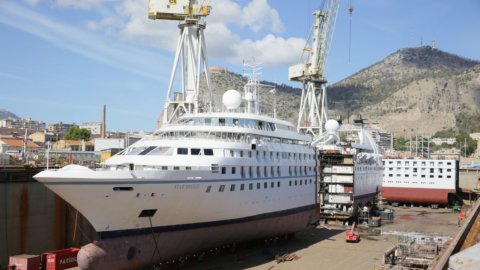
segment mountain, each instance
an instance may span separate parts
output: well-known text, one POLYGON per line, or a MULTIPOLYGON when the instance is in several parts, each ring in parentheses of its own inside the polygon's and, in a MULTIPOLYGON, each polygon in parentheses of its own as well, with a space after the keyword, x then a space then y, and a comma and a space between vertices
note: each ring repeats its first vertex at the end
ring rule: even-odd
POLYGON ((16 115, 15 114, 3 109, 0 109, 0 119, 12 118, 16 119, 20 119, 21 118, 16 115))
POLYGON ((406 135, 410 133, 427 134, 431 135, 438 131, 451 128, 468 132, 480 131, 480 115, 480 62, 455 55, 427 46, 422 47, 401 49, 375 64, 360 71, 328 88, 329 108, 338 114, 360 114, 371 123, 377 123, 382 127, 399 135, 406 135))
MULTIPOLYGON (((392 132, 397 136, 407 136, 411 133, 431 135, 438 131, 451 129, 469 132, 480 132, 480 62, 455 55, 427 46, 412 48, 407 48, 396 51, 380 61, 327 88, 328 98, 329 115, 331 119, 338 115, 360 115, 370 123, 378 123, 380 127, 392 132)), ((277 116, 281 118, 296 124, 300 105, 301 89, 264 81, 263 84, 271 85, 276 88, 277 116)), ((217 107, 221 106, 222 95, 226 90, 235 89, 241 92, 248 79, 240 75, 226 71, 211 72, 210 77, 215 103, 217 107)), ((273 114, 274 95, 264 88, 260 93, 262 112, 269 114, 273 114)), ((205 89, 206 83, 202 80, 200 89, 205 89)))
MULTIPOLYGON (((286 120, 295 124, 297 120, 298 110, 300 105, 301 89, 292 87, 284 84, 278 84, 261 80, 261 83, 269 86, 259 90, 260 102, 260 108, 263 114, 273 115, 273 110, 276 98, 276 109, 278 118, 286 120), (269 91, 273 88, 276 89, 275 95, 269 91)), ((247 78, 235 73, 226 71, 224 72, 210 72, 210 81, 212 86, 212 90, 214 98, 214 102, 218 108, 222 103, 222 97, 224 92, 230 89, 234 89, 243 94, 243 87, 247 82, 247 78)), ((206 89, 206 84, 204 80, 201 80, 201 89, 206 89)))

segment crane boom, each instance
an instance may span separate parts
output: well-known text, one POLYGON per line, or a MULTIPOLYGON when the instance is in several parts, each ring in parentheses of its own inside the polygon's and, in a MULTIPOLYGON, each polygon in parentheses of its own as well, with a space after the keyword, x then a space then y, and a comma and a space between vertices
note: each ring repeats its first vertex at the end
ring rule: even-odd
POLYGON ((315 17, 315 22, 313 28, 312 47, 305 50, 309 52, 307 60, 303 63, 294 65, 289 68, 289 80, 294 81, 302 82, 303 85, 297 129, 306 133, 311 133, 315 138, 323 133, 323 126, 327 119, 327 111, 326 92, 325 85, 327 81, 325 77, 325 67, 327 57, 331 43, 339 5, 339 0, 325 0, 324 10, 318 10, 313 13, 315 17))

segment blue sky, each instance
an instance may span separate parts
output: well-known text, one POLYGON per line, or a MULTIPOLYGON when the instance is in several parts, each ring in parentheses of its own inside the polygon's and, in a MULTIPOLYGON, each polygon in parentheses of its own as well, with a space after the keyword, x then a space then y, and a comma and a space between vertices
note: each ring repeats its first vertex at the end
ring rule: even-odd
MULTIPOLYGON (((61 121, 69 123, 100 121, 103 103, 107 105, 107 130, 136 130, 153 131, 156 126, 156 120, 162 109, 178 32, 175 22, 151 21, 147 19, 148 0, 0 0, 0 107, 22 116, 51 123, 61 121)), ((347 9, 350 1, 342 0, 326 69, 327 80, 334 83, 378 61, 401 48, 419 46, 422 42, 429 45, 434 38, 439 49, 480 61, 480 1, 476 0, 352 0, 353 7, 351 35, 351 52, 349 61, 349 16, 347 9)), ((242 60, 254 58, 264 66, 261 79, 298 86, 300 84, 288 82, 288 66, 300 61, 301 52, 310 31, 313 20, 312 12, 321 5, 322 1, 308 0, 291 1, 271 0, 211 0, 212 14, 207 19, 206 39, 210 65, 226 66, 232 71, 242 73, 242 60)))

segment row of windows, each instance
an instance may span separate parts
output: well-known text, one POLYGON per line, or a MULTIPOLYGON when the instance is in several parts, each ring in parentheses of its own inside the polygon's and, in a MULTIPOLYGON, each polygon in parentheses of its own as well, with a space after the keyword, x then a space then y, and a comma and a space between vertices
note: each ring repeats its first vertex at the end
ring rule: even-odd
MULTIPOLYGON (((428 161, 411 161, 413 166, 417 166, 419 164, 422 166, 426 166, 427 162, 428 161)), ((430 161, 429 164, 430 167, 432 167, 436 164, 435 163, 434 161, 430 161)), ((443 161, 439 161, 437 162, 438 166, 443 166, 444 162, 443 161)), ((410 161, 404 161, 404 166, 408 166, 410 165, 410 161)), ((402 166, 402 161, 396 161, 397 166, 402 166)), ((452 165, 452 162, 450 161, 446 161, 448 162, 445 162, 447 166, 452 165)), ((388 161, 388 164, 394 164, 394 161, 388 161)), ((384 163, 385 166, 385 161, 383 161, 384 163)))
MULTIPOLYGON (((279 160, 281 159, 298 160, 300 161, 308 159, 313 159, 314 154, 283 152, 279 152, 257 151, 253 150, 253 151, 225 149, 224 156, 227 157, 237 157, 241 158, 246 157, 252 158, 253 156, 252 152, 255 153, 255 157, 258 159, 262 158, 264 159, 279 160)), ((190 148, 177 148, 177 155, 200 155, 205 154, 206 150, 212 150, 210 149, 205 149, 202 153, 202 149, 194 148, 188 149, 190 148)), ((210 154, 213 155, 213 150, 210 154)))
MULTIPOLYGON (((301 145, 310 148, 309 142, 301 140, 297 140, 288 138, 284 138, 269 136, 253 134, 249 134, 242 132, 226 132, 218 131, 214 132, 210 131, 167 131, 156 134, 158 138, 171 139, 188 138, 192 138, 211 139, 217 141, 221 140, 226 141, 240 142, 249 143, 254 139, 265 142, 281 143, 286 144, 301 145)), ((276 135, 276 133, 272 133, 272 135, 276 135)))
MULTIPOLYGON (((403 181, 405 182, 399 181, 385 181, 383 182, 394 183, 401 183, 408 184, 411 182, 407 181, 403 181)), ((428 182, 428 184, 432 185, 436 183, 434 182, 428 182)), ((417 184, 419 183, 415 181, 413 182, 411 183, 413 184, 417 184)), ((427 184, 427 182, 420 182, 420 184, 427 184)))
MULTIPOLYGON (((261 189, 263 185, 263 189, 272 188, 280 188, 281 186, 281 182, 279 181, 276 182, 272 181, 273 182, 257 182, 256 184, 252 183, 247 184, 249 185, 243 183, 238 185, 238 187, 240 191, 249 190, 254 190, 255 185, 257 189, 261 189)), ((298 180, 290 180, 289 182, 289 186, 298 186, 311 184, 313 183, 312 179, 302 179, 298 180)), ((227 187, 227 185, 220 185, 218 188, 218 192, 222 192, 226 191, 227 187)), ((235 191, 237 187, 237 184, 231 184, 228 189, 228 190, 233 191, 235 191)), ((211 192, 213 186, 209 185, 206 189, 207 193, 211 192)))
MULTIPOLYGON (((240 174, 242 178, 265 177, 278 177, 283 175, 281 171, 280 166, 240 166, 240 174)), ((298 176, 307 175, 307 173, 313 171, 313 167, 305 166, 289 166, 288 168, 289 176, 298 176)), ((237 174, 237 167, 233 166, 229 170, 231 174, 237 174)), ((227 174, 227 167, 221 167, 221 174, 227 174)), ((217 174, 218 170, 217 166, 212 166, 212 172, 217 174)))
MULTIPOLYGON (((446 169, 440 168, 434 169, 436 168, 429 168, 430 173, 435 173, 433 172, 438 171, 438 173, 443 173, 445 169, 446 171, 446 172, 450 172, 453 170, 449 168, 446 169)), ((412 170, 414 172, 418 172, 418 168, 404 168, 396 167, 396 171, 402 171, 402 168, 404 171, 408 171, 412 170)), ((423 172, 426 172, 427 170, 427 168, 421 168, 419 169, 423 172)), ((395 169, 391 167, 387 169, 390 171, 392 171, 395 169)))
MULTIPOLYGON (((179 120, 178 124, 183 125, 221 126, 234 126, 261 129, 259 130, 276 131, 276 124, 274 123, 250 119, 234 118, 223 118, 198 117, 194 118, 185 118, 179 120)), ((281 129, 294 130, 294 128, 289 126, 284 126, 282 125, 281 129)))
MULTIPOLYGON (((436 177, 433 175, 429 175, 429 178, 443 178, 443 175, 437 175, 436 177)), ((409 174, 405 174, 403 177, 410 177, 410 175, 409 174)), ((403 176, 400 174, 396 174, 396 177, 401 177, 403 176)), ((418 177, 418 175, 417 174, 413 174, 412 177, 418 177)), ((419 177, 423 178, 426 178, 426 175, 422 175, 419 177)), ((451 175, 447 175, 446 178, 450 179, 451 177, 451 175)), ((393 177, 393 174, 388 174, 389 177, 393 177)))

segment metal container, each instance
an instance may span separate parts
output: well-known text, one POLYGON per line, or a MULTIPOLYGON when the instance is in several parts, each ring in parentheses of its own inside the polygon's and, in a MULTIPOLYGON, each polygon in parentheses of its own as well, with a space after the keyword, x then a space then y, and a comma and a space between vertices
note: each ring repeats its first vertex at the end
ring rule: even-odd
POLYGON ((46 263, 45 266, 45 270, 61 270, 78 266, 77 261, 77 255, 80 249, 76 248, 69 248, 50 252, 42 254, 42 262, 44 259, 46 263))
POLYGON ((368 224, 369 227, 379 227, 381 224, 381 218, 379 217, 373 217, 369 219, 368 224))
POLYGON ((393 220, 394 217, 393 212, 394 211, 389 211, 383 210, 385 211, 380 211, 379 214, 380 214, 380 218, 383 220, 393 220))
POLYGON ((39 255, 33 255, 21 254, 23 255, 18 255, 9 257, 9 268, 7 269, 22 270, 37 270, 41 267, 40 266, 41 259, 39 255))

